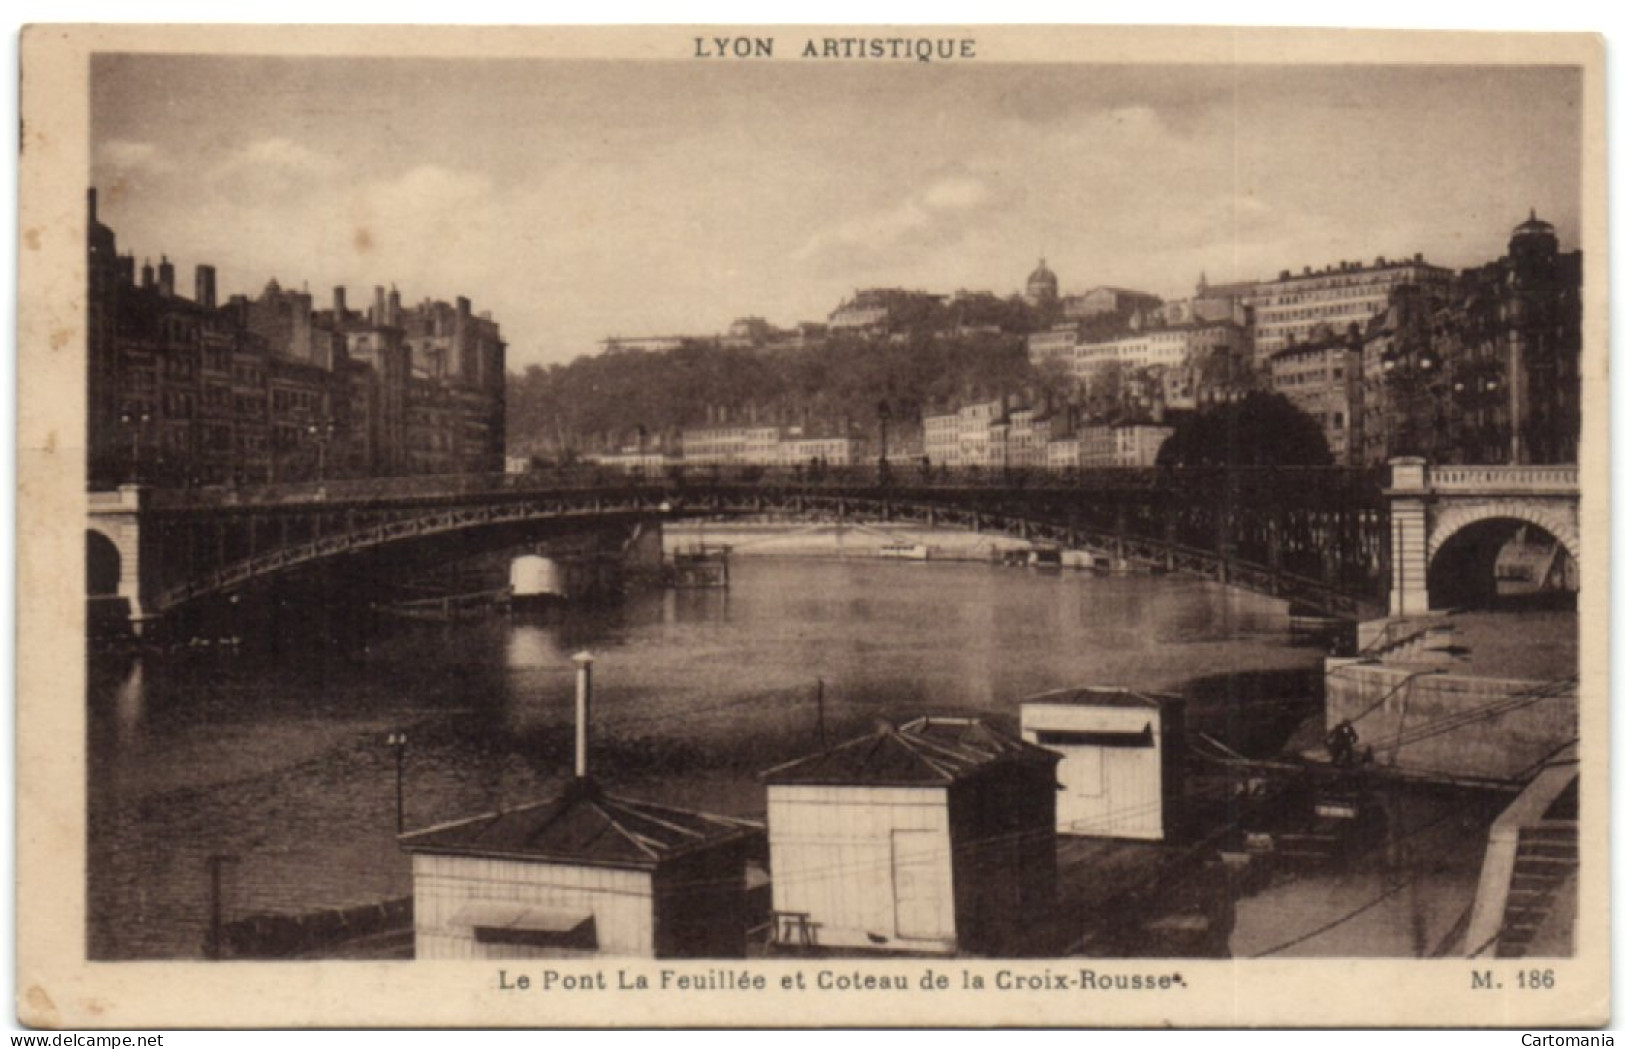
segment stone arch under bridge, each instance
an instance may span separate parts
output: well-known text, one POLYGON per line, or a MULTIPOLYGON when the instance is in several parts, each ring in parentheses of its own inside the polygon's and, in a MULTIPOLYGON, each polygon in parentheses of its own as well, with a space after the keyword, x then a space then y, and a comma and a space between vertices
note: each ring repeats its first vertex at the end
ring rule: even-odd
POLYGON ((1392 567, 1390 615, 1410 615, 1428 613, 1435 599, 1442 557, 1460 540, 1489 525, 1505 522, 1508 527, 1535 525, 1557 541, 1578 569, 1580 554, 1578 467, 1572 466, 1429 466, 1424 460, 1394 459, 1392 484, 1389 490, 1392 567))

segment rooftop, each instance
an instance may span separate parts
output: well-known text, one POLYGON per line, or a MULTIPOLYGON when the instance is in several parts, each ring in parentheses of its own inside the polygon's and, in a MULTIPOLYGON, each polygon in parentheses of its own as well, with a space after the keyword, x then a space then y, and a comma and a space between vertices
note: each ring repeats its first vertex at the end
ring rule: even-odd
POLYGON ((604 792, 594 779, 572 781, 558 796, 539 802, 407 833, 400 838, 401 847, 408 852, 549 861, 583 865, 650 869, 678 855, 731 841, 761 830, 760 825, 750 821, 617 797, 604 792))
POLYGON ((1159 709, 1166 705, 1183 703, 1183 698, 1172 693, 1132 690, 1127 688, 1094 686, 1059 689, 1024 698, 1022 704, 1047 704, 1129 708, 1159 709))
POLYGON ((762 778, 769 784, 808 784, 924 787, 950 785, 992 764, 1004 762, 1055 763, 1059 756, 999 731, 977 718, 922 717, 897 727, 884 722, 872 733, 798 760, 765 771, 762 778))

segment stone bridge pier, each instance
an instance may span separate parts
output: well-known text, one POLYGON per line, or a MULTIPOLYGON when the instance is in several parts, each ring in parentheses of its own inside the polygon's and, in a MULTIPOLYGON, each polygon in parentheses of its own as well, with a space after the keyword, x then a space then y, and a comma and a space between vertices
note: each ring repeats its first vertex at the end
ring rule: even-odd
POLYGON ((146 574, 153 571, 152 559, 143 557, 142 511, 148 488, 127 484, 115 490, 89 493, 86 542, 86 575, 88 596, 92 605, 122 603, 132 630, 138 634, 157 614, 150 601, 153 589, 146 574))
POLYGON ((1392 460, 1391 486, 1385 492, 1390 504, 1391 583, 1389 601, 1389 616, 1424 615, 1442 603, 1440 594, 1452 586, 1461 586, 1469 574, 1494 580, 1495 552, 1519 529, 1532 525, 1553 538, 1578 573, 1580 559, 1578 467, 1570 465, 1520 466, 1430 465, 1421 458, 1404 457, 1392 460))

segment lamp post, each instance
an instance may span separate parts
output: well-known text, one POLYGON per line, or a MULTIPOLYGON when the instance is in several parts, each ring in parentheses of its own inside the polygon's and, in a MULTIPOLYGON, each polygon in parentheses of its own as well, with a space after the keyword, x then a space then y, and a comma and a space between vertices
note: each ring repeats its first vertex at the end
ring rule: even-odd
POLYGON ((318 462, 317 478, 319 482, 325 480, 325 451, 335 432, 335 423, 330 419, 319 421, 313 421, 308 424, 306 432, 309 437, 316 445, 318 462))
POLYGON ((1443 392, 1444 386, 1433 383, 1441 362, 1431 349, 1425 347, 1417 351, 1390 351, 1382 357, 1384 383, 1390 393, 1391 454, 1414 455, 1436 458, 1438 454, 1435 412, 1438 395, 1443 392), (1423 395, 1427 396, 1430 413, 1425 440, 1418 431, 1422 428, 1418 417, 1423 395))
POLYGON ((131 435, 131 483, 140 484, 142 434, 152 420, 152 412, 146 403, 132 402, 124 405, 120 414, 120 424, 128 428, 131 435))
POLYGON ((1504 385, 1499 366, 1491 362, 1478 361, 1467 364, 1457 375, 1451 385, 1455 405, 1462 423, 1460 438, 1463 460, 1470 462, 1488 462, 1511 459, 1505 433, 1494 424, 1492 411, 1495 407, 1506 403, 1504 385))
POLYGON ((396 783, 396 818, 397 836, 404 832, 404 755, 407 744, 407 736, 405 731, 389 733, 386 743, 395 751, 396 783))
POLYGON ((879 430, 879 455, 878 464, 883 474, 888 465, 888 429, 891 416, 891 409, 888 401, 883 399, 878 403, 877 414, 879 430))
POLYGON ((208 934, 205 946, 205 956, 211 960, 219 960, 224 954, 223 934, 224 918, 223 887, 223 869, 226 864, 237 862, 238 857, 231 854, 215 853, 208 856, 206 861, 210 885, 210 908, 208 934))

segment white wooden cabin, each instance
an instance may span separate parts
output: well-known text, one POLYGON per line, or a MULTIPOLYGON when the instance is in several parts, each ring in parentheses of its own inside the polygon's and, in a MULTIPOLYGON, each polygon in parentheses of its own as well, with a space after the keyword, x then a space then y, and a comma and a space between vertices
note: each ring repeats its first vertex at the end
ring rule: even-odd
POLYGON ((1056 869, 1054 820, 1056 756, 996 730, 973 718, 922 718, 899 727, 883 724, 874 733, 765 772, 776 940, 781 947, 939 953, 962 951, 994 954, 1017 953, 1034 928, 1044 925, 1054 905, 1056 869))
POLYGON ((1176 815, 1182 791, 1183 699, 1174 695, 1115 688, 1073 688, 1044 693, 1021 702, 1021 738, 1063 756, 1056 772, 1060 787, 1056 808, 1057 829, 1061 834, 1165 841, 1175 833, 1176 815))
POLYGON ((403 834, 400 846, 412 855, 416 958, 436 959, 565 957, 598 954, 650 957, 743 957, 746 931, 745 874, 747 857, 761 848, 761 828, 752 822, 611 796, 587 776, 573 781, 558 798, 403 834))

